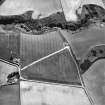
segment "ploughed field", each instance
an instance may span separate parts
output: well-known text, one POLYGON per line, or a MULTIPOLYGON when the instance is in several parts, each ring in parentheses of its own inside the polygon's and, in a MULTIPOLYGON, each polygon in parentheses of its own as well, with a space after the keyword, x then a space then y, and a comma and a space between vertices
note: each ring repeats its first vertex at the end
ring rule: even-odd
POLYGON ((20 35, 20 52, 21 66, 23 67, 35 61, 55 52, 62 49, 63 47, 64 49, 64 43, 62 39, 57 31, 53 31, 55 32, 46 33, 41 35, 30 35, 22 33, 20 35))
POLYGON ((21 71, 21 77, 27 80, 38 80, 48 82, 61 83, 65 83, 73 85, 81 85, 80 77, 79 76, 78 71, 79 71, 77 66, 71 54, 71 53, 68 48, 65 48, 65 49, 59 52, 44 59, 34 63, 33 65, 29 66, 21 71))

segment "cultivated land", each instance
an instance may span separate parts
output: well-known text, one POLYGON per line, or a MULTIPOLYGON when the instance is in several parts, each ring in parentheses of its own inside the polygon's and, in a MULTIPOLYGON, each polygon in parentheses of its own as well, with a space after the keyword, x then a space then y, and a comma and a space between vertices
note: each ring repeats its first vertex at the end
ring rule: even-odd
POLYGON ((70 54, 71 53, 68 49, 64 49, 63 51, 58 52, 58 53, 53 55, 38 62, 37 62, 31 66, 21 71, 21 75, 24 79, 31 80, 35 80, 46 81, 60 83, 58 82, 62 83, 65 83, 73 85, 81 85, 81 82, 79 77, 78 70, 77 66, 75 62, 70 54))
POLYGON ((40 35, 30 35, 21 33, 20 40, 20 52, 21 66, 23 67, 30 63, 39 59, 55 52, 63 48, 64 48, 64 43, 62 39, 57 31, 53 31, 55 32, 52 32, 40 35))
POLYGON ((86 95, 84 90, 82 90, 84 89, 79 87, 64 86, 59 84, 59 85, 54 84, 38 83, 25 81, 21 81, 20 83, 21 91, 20 89, 21 95, 21 104, 24 105, 79 105, 77 104, 84 105, 91 105, 86 95), (75 98, 75 102, 74 100, 75 98))
MULTIPOLYGON (((53 105, 63 104, 64 105, 70 105, 68 104, 77 105, 79 103, 82 105, 91 105, 87 97, 91 95, 93 100, 96 105, 104 105, 105 101, 104 100, 105 95, 104 93, 105 65, 105 60, 100 60, 95 62, 86 70, 81 72, 81 68, 79 68, 81 74, 83 78, 86 88, 82 85, 78 74, 77 67, 76 63, 80 66, 81 62, 88 57, 90 61, 94 59, 90 56, 92 51, 88 50, 93 46, 100 45, 105 45, 105 28, 104 24, 105 20, 105 10, 99 6, 93 5, 92 0, 90 0, 91 5, 84 5, 82 13, 77 23, 73 22, 66 22, 64 19, 64 13, 66 17, 66 12, 61 12, 61 8, 59 8, 59 3, 57 4, 58 1, 50 0, 47 2, 49 6, 46 6, 46 2, 42 3, 44 5, 41 5, 42 0, 34 0, 37 5, 36 6, 33 4, 35 8, 31 7, 33 0, 29 1, 27 0, 23 0, 22 2, 14 0, 7 0, 0 8, 0 12, 2 16, 0 16, 1 21, 0 24, 4 24, 3 29, 0 27, 1 32, 0 33, 0 58, 13 63, 15 62, 21 68, 18 72, 12 73, 16 69, 0 61, 0 66, 1 68, 0 73, 2 73, 0 81, 1 85, 6 83, 8 77, 11 83, 14 80, 15 84, 4 86, 0 86, 0 105, 15 105, 13 104, 19 105, 21 100, 22 105, 27 105, 31 104, 42 105, 48 104, 53 105), (39 59, 49 55, 65 47, 66 43, 64 42, 68 42, 71 47, 73 52, 74 52, 74 56, 77 60, 77 62, 75 63, 70 50, 67 49, 47 58, 40 60, 39 59), (88 88, 89 95, 86 96, 84 89, 88 88), (27 65, 35 61, 37 62, 29 67, 27 65), (21 79, 19 78, 19 72, 20 70, 21 74, 21 79), (40 16, 45 18, 39 20, 40 16), (33 16, 36 20, 29 17, 33 16), (20 29, 15 28, 18 25, 20 29), (30 30, 35 32, 31 34, 30 30), (16 2, 16 6, 12 5, 16 2), (33 82, 29 82, 29 80, 33 80, 33 82), (29 11, 24 14, 22 14, 26 11, 29 11), (68 85, 69 83, 69 87, 63 85, 68 85), (37 1, 40 5, 40 7, 37 3, 37 1), (26 29, 25 33, 23 30, 26 29), (11 16, 14 14, 16 16, 11 16), (20 80, 18 85, 18 80, 20 80), (21 14, 18 16, 16 15, 21 14), (19 10, 22 9, 22 11, 19 10)), ((100 5, 101 0, 95 0, 96 4, 98 3, 100 5)), ((96 49, 96 52, 101 51, 96 49)), ((67 14, 71 12, 68 10, 67 14)), ((84 62, 81 63, 85 64, 84 62)))
POLYGON ((19 34, 12 31, 13 32, 0 32, 0 59, 1 59, 11 62, 12 58, 11 60, 11 57, 16 58, 20 57, 19 56, 19 34))

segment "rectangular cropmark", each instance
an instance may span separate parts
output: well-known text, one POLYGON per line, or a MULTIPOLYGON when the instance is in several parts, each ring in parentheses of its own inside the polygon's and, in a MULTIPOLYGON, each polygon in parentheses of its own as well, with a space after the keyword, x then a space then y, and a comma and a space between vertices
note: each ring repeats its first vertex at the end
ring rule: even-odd
POLYGON ((21 69, 21 76, 23 79, 30 80, 34 80, 32 81, 36 80, 48 82, 61 83, 65 83, 73 85, 81 85, 81 82, 79 77, 78 70, 76 63, 74 61, 69 49, 67 48, 69 47, 65 47, 65 48, 53 54, 48 56, 48 58, 46 55, 45 59, 42 58, 41 60, 34 62, 21 69))

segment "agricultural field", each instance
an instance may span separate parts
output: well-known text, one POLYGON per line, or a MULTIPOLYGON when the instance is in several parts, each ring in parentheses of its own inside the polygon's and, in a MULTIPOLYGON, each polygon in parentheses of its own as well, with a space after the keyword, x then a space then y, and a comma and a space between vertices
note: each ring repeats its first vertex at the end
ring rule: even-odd
POLYGON ((20 105, 20 101, 19 92, 19 84, 13 84, 15 85, 11 85, 0 87, 0 105, 20 105))
POLYGON ((86 87, 88 88, 86 89, 90 92, 89 93, 94 101, 94 104, 97 105, 104 105, 105 103, 104 96, 105 98, 105 81, 104 83, 105 77, 105 59, 101 60, 100 60, 96 62, 89 68, 87 72, 82 75, 83 77, 84 82, 86 87))
POLYGON ((62 31, 61 31, 62 33, 71 45, 73 50, 74 51, 77 58, 83 58, 85 56, 85 52, 86 54, 90 48, 91 47, 98 45, 104 45, 105 43, 105 27, 103 27, 91 26, 90 28, 82 31, 83 32, 76 33, 72 35, 70 32, 62 31))
POLYGON ((57 52, 57 53, 50 56, 42 60, 38 61, 31 66, 26 66, 27 68, 22 69, 21 74, 22 78, 26 79, 27 80, 34 80, 47 81, 51 82, 49 81, 56 83, 62 83, 66 84, 65 83, 73 85, 81 85, 80 77, 79 76, 78 72, 78 68, 73 58, 70 54, 71 52, 70 53, 69 49, 65 48, 61 51, 57 52))
POLYGON ((14 32, 5 32, 7 33, 3 32, 0 32, 0 59, 6 60, 7 61, 12 62, 13 57, 14 58, 18 58, 19 56, 19 51, 20 53, 19 48, 19 34, 14 32))
POLYGON ((52 84, 30 82, 26 81, 22 81, 20 84, 21 90, 21 104, 24 105, 31 105, 29 104, 34 105, 32 104, 37 105, 59 105, 57 104, 64 105, 68 105, 66 104, 74 105, 78 105, 79 102, 80 104, 81 105, 91 105, 83 89, 79 87, 67 86, 52 84), (76 99, 75 100, 75 101, 72 100, 76 99))
POLYGON ((105 7, 102 0, 76 0, 74 3, 74 0, 37 0, 7 0, 3 2, 3 0, 0 3, 0 105, 105 105, 105 57, 105 7))
POLYGON ((49 55, 50 54, 51 54, 63 48, 64 48, 64 43, 62 39, 57 31, 53 31, 55 32, 52 32, 40 35, 30 35, 22 33, 21 32, 20 41, 20 52, 21 64, 22 64, 21 66, 23 67, 30 63, 32 63, 32 62, 44 57, 49 55))

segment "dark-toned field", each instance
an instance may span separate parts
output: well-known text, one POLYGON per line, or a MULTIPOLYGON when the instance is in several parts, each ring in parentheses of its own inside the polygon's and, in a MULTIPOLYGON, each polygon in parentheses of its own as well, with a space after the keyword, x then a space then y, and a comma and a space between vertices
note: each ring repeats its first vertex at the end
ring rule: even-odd
POLYGON ((64 50, 59 52, 59 53, 53 55, 38 62, 37 62, 33 65, 21 71, 21 75, 24 79, 31 80, 38 80, 45 81, 54 82, 67 83, 72 85, 74 84, 81 85, 81 82, 79 77, 78 70, 77 66, 72 57, 70 54, 71 53, 68 49, 64 49, 64 50))
POLYGON ((0 87, 0 105, 20 105, 20 99, 19 92, 20 94, 19 88, 19 84, 15 84, 17 85, 11 85, 0 87))
POLYGON ((62 31, 62 33, 71 45, 73 50, 74 51, 77 58, 83 58, 86 54, 88 51, 90 47, 102 44, 105 44, 105 26, 101 27, 97 26, 90 26, 90 28, 83 30, 80 32, 73 34, 69 33, 71 32, 62 31))
POLYGON ((32 35, 24 34, 22 33, 20 37, 20 52, 21 66, 23 67, 30 63, 48 55, 57 51, 63 48, 64 46, 64 44, 63 39, 62 39, 57 31, 53 31, 55 32, 46 33, 48 34, 36 35, 32 35))
POLYGON ((1 59, 11 62, 11 57, 16 58, 20 57, 19 56, 19 36, 20 38, 19 34, 12 31, 13 32, 0 32, 0 59, 1 59))

